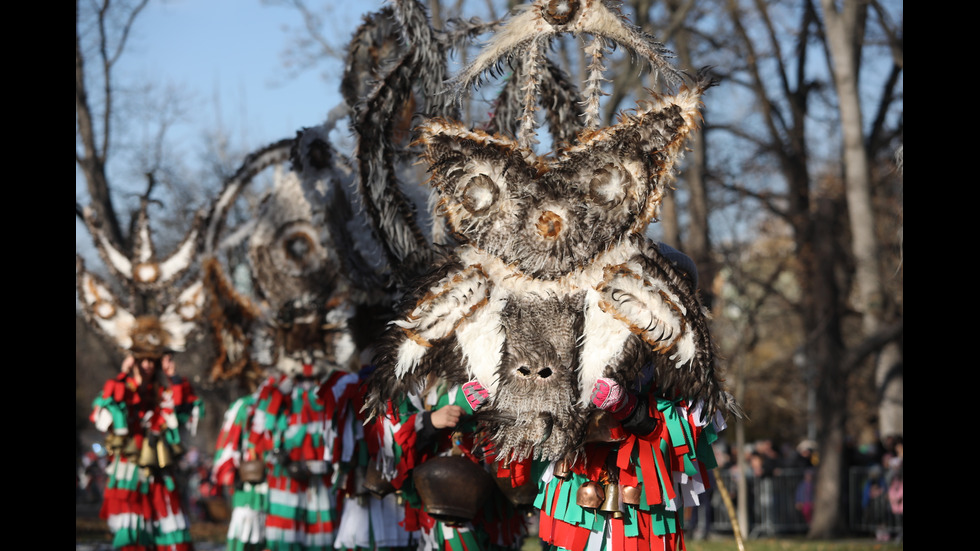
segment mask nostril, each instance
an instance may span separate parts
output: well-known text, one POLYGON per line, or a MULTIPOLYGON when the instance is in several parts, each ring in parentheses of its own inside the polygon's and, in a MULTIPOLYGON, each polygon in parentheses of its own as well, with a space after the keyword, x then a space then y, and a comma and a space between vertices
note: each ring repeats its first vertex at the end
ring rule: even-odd
POLYGON ((539 370, 538 375, 541 378, 548 378, 553 373, 551 368, 550 367, 546 367, 539 370))
POLYGON ((526 375, 530 375, 531 371, 529 367, 527 366, 520 366, 517 371, 523 375, 528 376, 526 375))

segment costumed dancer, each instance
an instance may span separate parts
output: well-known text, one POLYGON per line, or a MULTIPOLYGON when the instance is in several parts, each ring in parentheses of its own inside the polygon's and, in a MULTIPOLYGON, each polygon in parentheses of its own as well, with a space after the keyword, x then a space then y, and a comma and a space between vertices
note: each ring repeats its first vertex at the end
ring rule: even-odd
POLYGON ((229 550, 275 549, 284 550, 332 550, 340 519, 336 482, 350 408, 345 404, 347 387, 356 384, 356 375, 342 369, 319 369, 307 363, 298 371, 285 371, 287 367, 278 362, 276 372, 267 377, 255 391, 235 401, 225 415, 225 422, 218 439, 213 477, 222 486, 233 485, 232 512, 227 539, 229 550))
MULTIPOLYGON (((332 232, 340 224, 335 220, 323 225, 314 220, 327 214, 315 210, 303 192, 302 178, 324 178, 325 190, 333 189, 330 179, 333 155, 320 127, 301 130, 291 147, 291 170, 277 169, 274 189, 264 201, 249 240, 249 263, 258 297, 256 304, 229 289, 216 262, 209 262, 212 284, 208 286, 216 317, 238 314, 238 320, 225 319, 213 324, 219 342, 234 340, 265 376, 254 391, 236 401, 227 413, 218 444, 213 475, 217 483, 235 483, 233 512, 228 534, 228 549, 312 550, 333 549, 339 532, 348 462, 353 461, 359 425, 353 405, 358 385, 356 345, 348 322, 356 314, 332 232), (241 312, 254 312, 258 315, 240 316, 241 312)), ((229 353, 220 355, 231 365, 236 363, 229 353)), ((215 373, 233 372, 219 367, 215 373)), ((342 200, 339 191, 331 199, 342 200)))
MULTIPOLYGON (((411 59, 406 57, 374 91, 384 91, 359 120, 359 155, 367 198, 392 198, 373 205, 379 235, 388 235, 387 245, 410 251, 399 258, 425 258, 423 270, 403 270, 407 293, 378 356, 366 407, 387 420, 385 458, 410 459, 424 425, 418 414, 436 410, 439 398, 427 398, 432 385, 443 384, 447 396, 456 396, 465 385, 483 398, 478 409, 470 407, 477 433, 489 443, 469 450, 514 489, 530 484, 553 498, 555 465, 564 462, 595 482, 645 487, 647 501, 637 504, 633 523, 606 524, 606 517, 629 513, 618 501, 580 532, 586 539, 566 543, 575 551, 609 542, 615 547, 640 544, 639 534, 664 535, 663 546, 682 539, 666 518, 677 505, 673 471, 696 488, 714 429, 717 412, 741 414, 716 366, 705 312, 694 290, 644 233, 656 218, 688 136, 699 128, 703 93, 715 83, 705 69, 690 76, 667 64, 668 50, 624 17, 615 0, 554 2, 534 0, 492 26, 493 35, 437 96, 458 99, 497 76, 505 63, 512 68, 486 131, 458 120, 452 110, 424 109, 412 145, 428 169, 435 207, 454 243, 452 247, 414 249, 413 232, 384 231, 399 211, 391 173, 375 106, 392 111, 391 97, 409 97, 411 59), (604 61, 611 47, 624 47, 675 92, 654 93, 608 126, 600 125, 604 61), (560 35, 590 35, 584 53, 591 65, 581 95, 548 57, 547 47, 560 35), (621 412, 621 402, 608 396, 644 396, 648 406, 628 409, 654 418, 653 426, 629 432, 597 404, 621 412), (536 153, 538 109, 544 108, 557 149, 543 156, 536 153), (651 525, 640 533, 638 515, 651 525), (600 429, 601 441, 589 435, 592 428, 600 429)), ((420 59, 438 59, 442 45, 420 33, 407 13, 400 17, 404 38, 420 59)), ((546 504, 544 495, 538 503, 550 520, 574 521, 564 502, 546 504)), ((412 479, 437 456, 408 468, 382 464, 393 483, 413 472, 412 479)), ((414 2, 395 2, 408 12, 414 2)))
POLYGON ((204 406, 187 379, 178 374, 172 355, 184 349, 189 335, 198 327, 203 304, 202 284, 198 278, 180 288, 176 283, 190 267, 196 253, 195 242, 201 218, 174 253, 168 259, 158 260, 152 243, 145 201, 136 219, 133 255, 127 254, 115 248, 90 210, 84 210, 85 221, 103 261, 131 293, 131 306, 126 307, 98 277, 85 270, 83 261, 76 255, 78 292, 87 320, 125 354, 120 373, 105 383, 102 391, 94 401, 90 419, 106 436, 105 448, 111 454, 100 517, 106 521, 113 536, 113 548, 128 550, 161 550, 182 551, 193 550, 189 521, 176 474, 177 462, 184 452, 183 433, 195 434, 198 422, 204 416, 204 406))
POLYGON ((404 529, 418 533, 417 551, 483 550, 513 551, 521 548, 528 531, 526 510, 515 503, 494 483, 493 458, 487 456, 486 440, 473 416, 481 404, 480 397, 469 395, 460 385, 451 385, 431 377, 428 385, 417 393, 411 393, 387 402, 387 414, 373 421, 381 445, 377 456, 373 459, 381 481, 399 494, 405 503, 404 529))
POLYGON ((175 375, 170 352, 134 349, 124 360, 120 374, 106 383, 100 396, 94 400, 91 419, 98 429, 107 434, 105 446, 111 457, 100 517, 106 520, 113 534, 113 546, 122 549, 192 549, 188 519, 184 510, 183 492, 176 482, 177 461, 184 451, 181 435, 183 429, 195 435, 197 423, 204 411, 203 402, 194 392, 187 380, 175 375))
POLYGON ((339 491, 343 500, 342 515, 335 544, 336 549, 372 551, 411 551, 418 540, 418 533, 405 528, 406 510, 401 497, 389 482, 380 477, 380 471, 371 467, 381 448, 381 431, 379 419, 368 421, 363 413, 364 397, 367 391, 367 381, 375 367, 369 363, 365 363, 359 373, 359 383, 348 387, 349 392, 345 398, 351 406, 354 416, 345 436, 353 440, 353 453, 341 463, 343 485, 339 491))

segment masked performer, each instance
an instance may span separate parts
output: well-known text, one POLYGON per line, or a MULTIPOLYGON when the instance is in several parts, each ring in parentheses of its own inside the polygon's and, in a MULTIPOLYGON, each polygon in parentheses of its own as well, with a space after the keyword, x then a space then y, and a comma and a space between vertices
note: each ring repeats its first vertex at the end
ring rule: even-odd
POLYGON ((698 129, 702 96, 714 83, 704 71, 688 78, 665 62, 666 49, 622 17, 616 1, 554 3, 540 0, 523 6, 501 23, 480 53, 452 79, 457 98, 508 64, 513 70, 496 115, 512 114, 515 128, 498 121, 494 133, 445 117, 428 117, 415 129, 421 160, 428 167, 439 210, 458 245, 435 258, 429 271, 415 280, 383 344, 368 404, 378 415, 386 413, 386 397, 411 395, 435 376, 449 388, 475 383, 473 395, 486 396, 474 415, 488 441, 498 473, 516 488, 529 477, 538 484, 543 538, 553 546, 577 550, 607 542, 618 550, 646 544, 667 546, 683 538, 672 514, 701 490, 713 433, 721 428, 719 414, 741 414, 716 367, 707 316, 695 289, 664 248, 644 237, 648 226, 656 218, 689 135, 698 129), (593 39, 583 52, 591 61, 580 127, 575 127, 570 108, 551 113, 552 132, 567 139, 551 154, 534 152, 537 99, 550 88, 570 89, 546 57, 547 46, 561 34, 590 34, 593 39), (603 59, 611 43, 622 46, 663 76, 673 93, 655 94, 606 128, 598 124, 603 59), (631 505, 636 488, 643 488, 643 500, 631 505))
MULTIPOLYGON (((327 550, 339 544, 341 516, 349 486, 348 478, 362 428, 355 409, 360 385, 357 348, 350 323, 355 314, 351 288, 338 253, 336 220, 326 222, 304 194, 302 178, 321 179, 334 194, 328 200, 343 201, 332 165, 334 157, 321 127, 300 131, 292 145, 290 170, 277 170, 275 187, 264 201, 249 240, 249 263, 258 295, 254 303, 229 289, 216 262, 209 261, 209 296, 223 305, 215 313, 252 312, 240 318, 249 323, 216 323, 225 334, 247 338, 249 360, 265 375, 253 391, 237 400, 227 412, 217 445, 214 478, 219 482, 235 484, 232 515, 228 535, 228 549, 327 550)), ((231 355, 225 355, 227 364, 234 365, 231 355)))
POLYGON ((115 249, 90 211, 85 211, 85 221, 101 255, 112 273, 131 291, 131 307, 126 307, 98 277, 86 271, 80 257, 76 257, 78 292, 87 320, 125 354, 120 373, 105 383, 102 393, 94 400, 91 420, 106 436, 106 448, 111 456, 101 513, 113 535, 114 548, 132 550, 189 550, 194 548, 175 470, 184 450, 182 433, 194 434, 205 408, 187 379, 177 373, 173 354, 184 349, 189 335, 199 325, 203 303, 202 282, 198 279, 182 287, 176 283, 189 269, 196 253, 195 242, 200 225, 196 224, 176 251, 167 259, 159 260, 153 248, 145 203, 137 215, 134 252, 131 256, 115 249))

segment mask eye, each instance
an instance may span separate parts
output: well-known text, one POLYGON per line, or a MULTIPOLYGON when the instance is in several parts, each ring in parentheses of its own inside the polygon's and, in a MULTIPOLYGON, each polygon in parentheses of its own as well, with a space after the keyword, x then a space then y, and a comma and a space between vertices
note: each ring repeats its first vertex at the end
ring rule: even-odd
POLYGON ((589 197, 595 204, 606 206, 617 206, 625 200, 627 188, 631 185, 631 176, 619 167, 613 164, 606 164, 605 166, 595 171, 589 185, 589 197))
POLYGON ((306 233, 298 232, 288 237, 284 241, 284 248, 289 258, 298 263, 303 263, 312 253, 314 245, 310 236, 306 233))
POLYGON ((492 179, 485 174, 479 174, 469 180, 464 187, 462 193, 461 202, 464 208, 472 214, 477 215, 485 214, 498 200, 500 193, 499 189, 492 179))

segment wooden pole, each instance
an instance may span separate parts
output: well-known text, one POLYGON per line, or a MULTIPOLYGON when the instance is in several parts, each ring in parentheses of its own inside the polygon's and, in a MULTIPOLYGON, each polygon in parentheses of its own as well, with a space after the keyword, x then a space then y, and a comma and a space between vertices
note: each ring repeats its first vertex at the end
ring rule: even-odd
POLYGON ((727 510, 732 527, 737 546, 740 551, 745 551, 744 543, 741 534, 739 525, 731 498, 723 481, 719 470, 716 466, 713 470, 715 474, 715 479, 719 490, 727 510))

